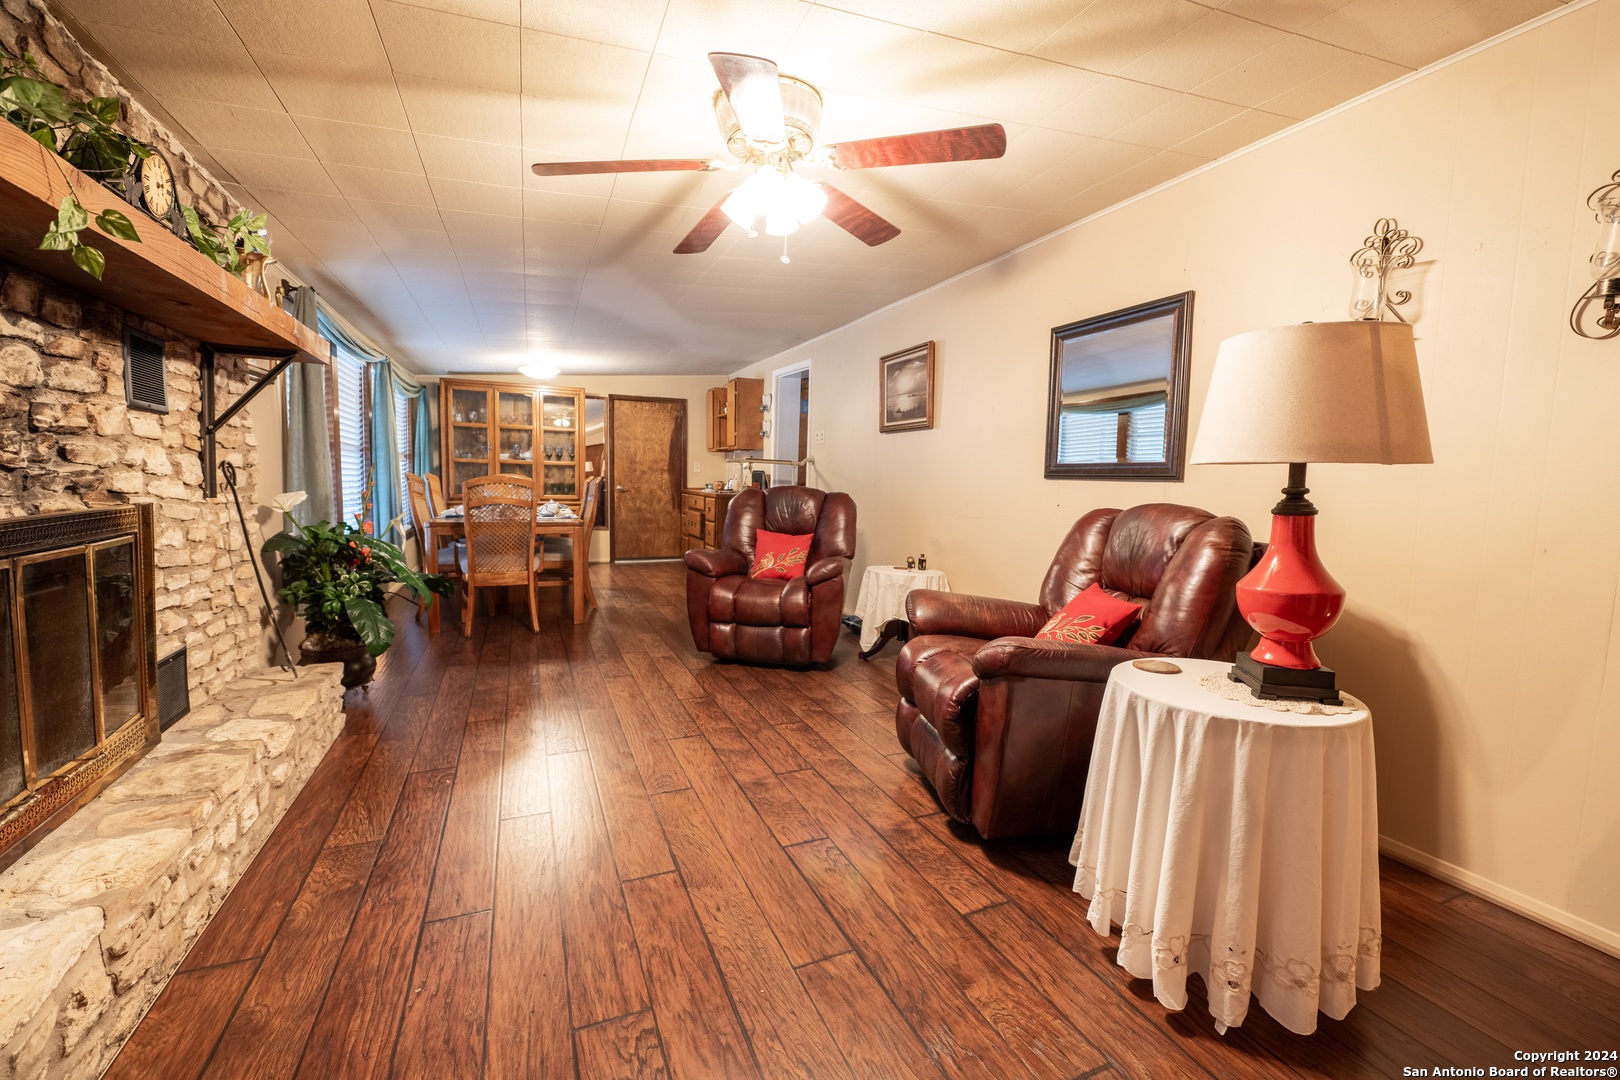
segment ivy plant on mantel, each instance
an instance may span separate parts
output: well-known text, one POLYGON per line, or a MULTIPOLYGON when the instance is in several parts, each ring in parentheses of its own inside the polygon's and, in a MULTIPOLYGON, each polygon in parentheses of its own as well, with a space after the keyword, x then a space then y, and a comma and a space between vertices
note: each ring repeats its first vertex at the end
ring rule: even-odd
POLYGON ((313 329, 302 325, 272 302, 167 230, 151 227, 139 241, 111 235, 101 242, 107 272, 99 279, 87 276, 58 252, 39 250, 39 240, 59 213, 64 198, 75 193, 90 219, 127 204, 12 124, 0 122, 0 257, 155 321, 185 335, 228 351, 232 348, 267 353, 297 353, 299 361, 325 363, 330 357, 330 345, 313 329))

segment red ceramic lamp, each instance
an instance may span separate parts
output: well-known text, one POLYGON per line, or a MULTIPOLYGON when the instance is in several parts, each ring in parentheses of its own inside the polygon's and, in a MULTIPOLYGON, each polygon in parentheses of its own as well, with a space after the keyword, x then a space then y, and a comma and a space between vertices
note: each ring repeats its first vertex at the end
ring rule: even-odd
POLYGON ((1256 331, 1228 339, 1220 345, 1191 463, 1287 463, 1290 470, 1284 499, 1275 506, 1269 546, 1258 564, 1237 586, 1237 608, 1262 636, 1256 649, 1239 657, 1231 675, 1262 697, 1339 701, 1333 671, 1321 665, 1311 644, 1337 621, 1346 594, 1324 567, 1315 549, 1315 506, 1305 498, 1307 463, 1429 463, 1433 461, 1411 326, 1363 319, 1355 322, 1313 323, 1256 331))

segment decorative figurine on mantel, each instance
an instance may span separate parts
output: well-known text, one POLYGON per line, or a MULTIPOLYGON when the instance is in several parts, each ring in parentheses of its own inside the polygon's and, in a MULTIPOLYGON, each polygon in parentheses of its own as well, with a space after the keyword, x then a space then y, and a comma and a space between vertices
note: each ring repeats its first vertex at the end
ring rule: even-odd
POLYGON ((915 557, 911 556, 906 556, 906 568, 908 571, 917 569, 917 561, 915 557))
POLYGON ((926 571, 927 567, 927 562, 926 553, 918 555, 917 570, 926 571))

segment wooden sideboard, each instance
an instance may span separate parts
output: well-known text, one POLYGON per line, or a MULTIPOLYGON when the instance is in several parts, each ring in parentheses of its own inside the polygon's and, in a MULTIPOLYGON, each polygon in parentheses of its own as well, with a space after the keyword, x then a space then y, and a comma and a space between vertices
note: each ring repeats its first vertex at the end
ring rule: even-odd
POLYGON ((726 513, 736 492, 685 488, 682 494, 682 527, 684 550, 719 548, 726 513))

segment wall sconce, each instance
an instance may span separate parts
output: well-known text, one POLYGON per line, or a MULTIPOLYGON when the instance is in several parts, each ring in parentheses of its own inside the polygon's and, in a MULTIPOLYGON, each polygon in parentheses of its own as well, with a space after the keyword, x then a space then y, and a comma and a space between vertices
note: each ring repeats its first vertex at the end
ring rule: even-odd
POLYGON ((1588 197, 1587 204, 1594 212, 1600 227, 1599 239, 1589 264, 1594 283, 1577 301, 1570 315, 1570 328, 1580 336, 1595 340, 1607 340, 1620 335, 1620 171, 1616 171, 1609 182, 1593 191, 1588 197), (1582 326, 1582 320, 1590 305, 1599 298, 1603 302, 1603 313, 1594 322, 1604 333, 1589 332, 1582 326))
POLYGON ((1401 323, 1406 321, 1396 308, 1409 302, 1412 297, 1410 291, 1400 290, 1391 292, 1388 287, 1390 275, 1396 270, 1410 268, 1415 264, 1415 256, 1423 246, 1422 240, 1401 228, 1394 218, 1380 218, 1375 224, 1372 234, 1365 239, 1363 246, 1350 257, 1350 263, 1358 273, 1349 311, 1352 318, 1360 320, 1382 320, 1386 311, 1401 323))

